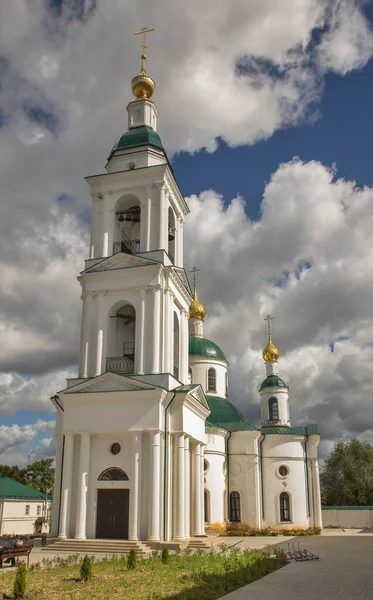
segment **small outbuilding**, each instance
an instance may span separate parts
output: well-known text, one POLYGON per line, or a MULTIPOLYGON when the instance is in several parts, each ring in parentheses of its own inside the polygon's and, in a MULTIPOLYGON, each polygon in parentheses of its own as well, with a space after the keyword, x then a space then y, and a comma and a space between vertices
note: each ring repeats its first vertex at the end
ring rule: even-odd
POLYGON ((0 539, 2 535, 17 534, 23 535, 30 534, 40 534, 44 532, 49 532, 51 501, 45 494, 28 486, 8 478, 0 478, 0 539))

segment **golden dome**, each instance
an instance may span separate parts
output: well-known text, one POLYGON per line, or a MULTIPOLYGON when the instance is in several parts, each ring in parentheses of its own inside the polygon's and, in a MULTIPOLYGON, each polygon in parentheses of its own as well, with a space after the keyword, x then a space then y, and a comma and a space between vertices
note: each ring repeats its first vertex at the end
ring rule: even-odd
POLYGON ((276 347, 272 342, 270 338, 262 354, 262 355, 265 362, 275 362, 278 360, 279 356, 279 351, 276 347))
POLYGON ((198 301, 196 290, 196 284, 194 281, 194 294, 192 303, 190 304, 189 311, 189 317, 191 318, 195 318, 203 320, 205 318, 206 314, 206 310, 204 306, 198 301))
POLYGON ((272 341, 271 334, 271 323, 272 317, 268 314, 265 319, 267 321, 268 333, 268 342, 262 354, 263 358, 265 362, 276 362, 279 357, 279 351, 272 341))
POLYGON ((134 95, 137 99, 147 99, 151 98, 155 90, 155 82, 149 75, 144 72, 143 71, 140 75, 136 76, 132 79, 131 84, 132 91, 134 95))

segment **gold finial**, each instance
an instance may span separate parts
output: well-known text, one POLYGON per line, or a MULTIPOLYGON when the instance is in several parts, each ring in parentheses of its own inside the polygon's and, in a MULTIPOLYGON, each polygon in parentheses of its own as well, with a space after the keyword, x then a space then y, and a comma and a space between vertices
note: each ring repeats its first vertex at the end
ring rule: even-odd
POLYGON ((195 267, 189 272, 193 273, 194 292, 193 296, 193 300, 189 308, 189 318, 195 318, 203 320, 206 315, 206 311, 204 306, 198 301, 196 289, 196 273, 200 270, 195 267))
POLYGON ((145 25, 140 31, 135 33, 134 35, 143 35, 143 38, 141 46, 142 50, 141 59, 141 74, 132 79, 131 86, 134 94, 137 99, 149 99, 153 95, 155 88, 155 83, 153 79, 146 73, 146 54, 145 52, 147 47, 145 43, 146 41, 146 34, 155 30, 153 29, 148 29, 145 25))
POLYGON ((268 342, 262 354, 263 358, 265 362, 276 362, 279 357, 279 351, 273 343, 271 333, 271 321, 273 318, 268 314, 264 320, 267 321, 268 338, 268 342))

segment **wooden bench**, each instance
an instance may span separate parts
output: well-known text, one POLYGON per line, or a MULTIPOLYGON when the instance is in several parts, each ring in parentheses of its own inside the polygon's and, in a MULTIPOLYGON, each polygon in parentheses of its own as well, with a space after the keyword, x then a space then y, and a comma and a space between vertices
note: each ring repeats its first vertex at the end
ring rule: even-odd
POLYGON ((0 569, 3 565, 3 561, 10 559, 14 559, 12 561, 13 566, 15 564, 15 560, 23 556, 27 556, 27 566, 29 566, 29 556, 33 548, 34 544, 32 543, 26 543, 18 547, 6 546, 0 555, 0 569))

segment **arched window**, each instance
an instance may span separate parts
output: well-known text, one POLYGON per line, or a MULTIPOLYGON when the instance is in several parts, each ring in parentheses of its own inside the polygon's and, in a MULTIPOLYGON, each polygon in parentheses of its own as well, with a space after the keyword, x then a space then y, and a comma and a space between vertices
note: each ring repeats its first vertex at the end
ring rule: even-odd
POLYGON ((204 492, 204 521, 207 523, 211 522, 210 521, 210 496, 208 490, 205 489, 204 492))
POLYGON ((193 373, 191 368, 189 368, 189 383, 192 383, 193 381, 193 373))
POLYGON ((228 374, 226 371, 225 376, 225 382, 226 392, 226 396, 228 396, 228 374))
POLYGON ((230 495, 230 521, 235 522, 240 522, 241 520, 240 507, 240 496, 239 492, 235 491, 233 491, 230 495))
POLYGON ((271 421, 275 421, 279 419, 278 404, 277 398, 273 397, 271 398, 270 398, 268 402, 269 414, 269 420, 271 421))
POLYGON ((128 481, 129 479, 127 475, 122 469, 113 467, 115 468, 109 468, 103 471, 100 475, 98 479, 100 481, 128 481))
POLYGON ((208 391, 216 392, 216 370, 213 368, 209 368, 208 371, 208 391))
POLYGON ((280 495, 280 521, 284 522, 288 522, 291 521, 290 506, 290 498, 288 493, 284 492, 283 491, 280 495))

